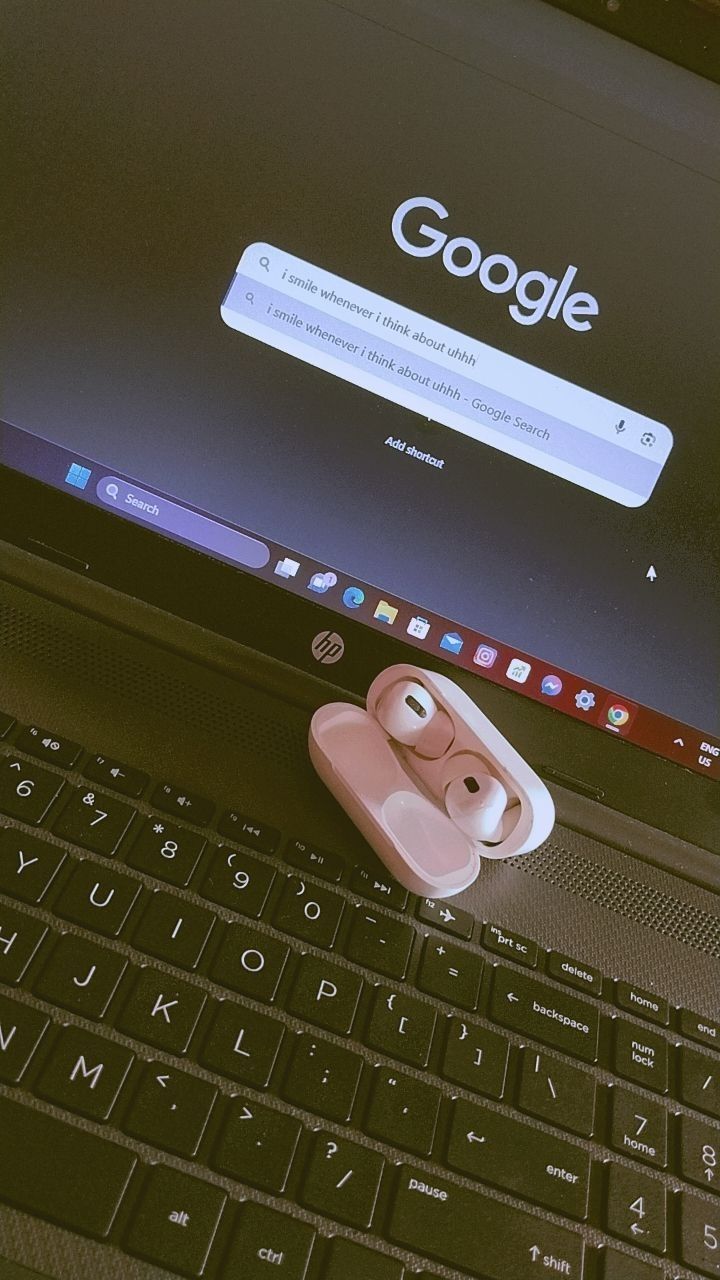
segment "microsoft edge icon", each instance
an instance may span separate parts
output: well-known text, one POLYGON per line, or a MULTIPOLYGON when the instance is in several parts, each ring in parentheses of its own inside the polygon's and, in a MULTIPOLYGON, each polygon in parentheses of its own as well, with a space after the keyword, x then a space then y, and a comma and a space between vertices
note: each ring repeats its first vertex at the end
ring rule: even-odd
POLYGON ((355 586, 349 586, 343 593, 342 599, 344 604, 347 608, 354 609, 359 608, 364 601, 365 597, 363 590, 355 586))

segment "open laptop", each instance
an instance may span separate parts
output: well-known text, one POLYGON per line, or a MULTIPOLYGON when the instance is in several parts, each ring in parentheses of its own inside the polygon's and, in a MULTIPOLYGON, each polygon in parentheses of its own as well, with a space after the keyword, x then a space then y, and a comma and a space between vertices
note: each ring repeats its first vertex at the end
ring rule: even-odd
POLYGON ((6 256, 0 510, 0 1276, 152 1280, 173 1275, 294 1280, 475 1276, 491 1280, 655 1280, 720 1273, 720 863, 717 508, 717 381, 720 89, 707 78, 540 3, 156 3, 78 4, 7 4, 2 61, 12 145, 2 181, 15 209, 6 256), (312 772, 305 745, 311 712, 333 698, 361 699, 374 675, 397 660, 448 673, 470 693, 552 787, 558 824, 543 848, 508 863, 486 864, 472 890, 446 903, 410 896, 389 878, 312 772))

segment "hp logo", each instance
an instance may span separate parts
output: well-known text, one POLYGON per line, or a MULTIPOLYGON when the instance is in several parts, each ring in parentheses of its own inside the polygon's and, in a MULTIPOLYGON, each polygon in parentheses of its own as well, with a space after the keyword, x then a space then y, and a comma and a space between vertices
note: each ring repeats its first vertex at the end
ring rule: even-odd
POLYGON ((312 641, 312 653, 317 662, 324 664, 333 664, 341 659, 345 650, 344 642, 341 636, 333 631, 324 630, 317 634, 312 641))

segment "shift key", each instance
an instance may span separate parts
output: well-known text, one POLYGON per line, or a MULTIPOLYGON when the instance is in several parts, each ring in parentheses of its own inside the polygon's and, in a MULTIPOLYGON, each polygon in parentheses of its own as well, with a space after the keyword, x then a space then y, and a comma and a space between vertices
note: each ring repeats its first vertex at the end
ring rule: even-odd
POLYGON ((599 1025, 599 1012, 593 1005, 522 974, 497 965, 494 978, 490 1015, 492 1020, 523 1035, 592 1063, 597 1061, 599 1025))
POLYGON ((539 1280, 542 1275, 557 1275, 569 1280, 582 1280, 584 1273, 584 1242, 578 1234, 546 1222, 530 1214, 407 1165, 402 1165, 387 1235, 393 1242, 487 1280, 539 1280))

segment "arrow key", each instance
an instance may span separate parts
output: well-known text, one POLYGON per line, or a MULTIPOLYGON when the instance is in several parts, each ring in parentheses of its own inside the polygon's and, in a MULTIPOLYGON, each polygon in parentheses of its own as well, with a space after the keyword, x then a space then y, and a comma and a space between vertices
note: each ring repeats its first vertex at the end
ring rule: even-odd
POLYGON ((123 1126, 125 1132, 143 1141, 179 1155, 190 1157, 196 1154, 216 1098, 216 1090, 207 1082, 158 1062, 151 1062, 146 1065, 143 1077, 123 1126))
POLYGON ((664 1184, 657 1179, 639 1171, 610 1163, 608 1171, 608 1180, 606 1214, 606 1227, 611 1234, 637 1246, 662 1255, 666 1249, 667 1224, 666 1213, 666 1194, 664 1184))
POLYGON ((720 1129, 696 1118, 684 1114, 680 1119, 680 1167, 682 1176, 690 1182, 720 1194, 720 1129))

